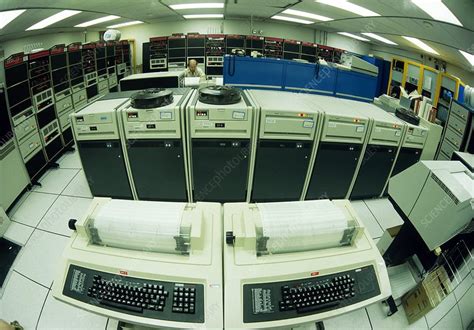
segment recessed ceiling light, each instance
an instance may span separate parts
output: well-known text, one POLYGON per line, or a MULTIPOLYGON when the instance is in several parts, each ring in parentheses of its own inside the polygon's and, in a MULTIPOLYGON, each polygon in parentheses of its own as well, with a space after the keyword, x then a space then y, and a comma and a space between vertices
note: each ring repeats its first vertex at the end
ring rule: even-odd
POLYGON ((354 13, 358 15, 367 17, 372 16, 380 16, 380 14, 374 12, 361 6, 354 4, 344 0, 315 0, 316 2, 325 4, 344 10, 354 13))
POLYGON ((345 32, 338 32, 338 34, 346 36, 352 38, 362 41, 366 41, 369 42, 370 40, 353 34, 345 32))
POLYGON ((89 21, 77 25, 74 27, 87 27, 105 22, 112 20, 114 20, 120 18, 119 16, 110 15, 104 17, 89 21))
POLYGON ((0 12, 0 29, 4 28, 4 27, 20 15, 27 10, 10 10, 12 11, 8 11, 0 12))
POLYGON ((42 29, 53 24, 70 17, 78 14, 82 12, 81 11, 69 10, 64 10, 43 20, 35 24, 27 29, 27 31, 31 30, 35 30, 42 29))
POLYGON ((186 4, 178 4, 170 5, 168 6, 174 10, 196 9, 203 9, 220 8, 224 8, 224 3, 190 3, 186 4))
POLYGON ((297 16, 304 17, 316 20, 323 21, 329 21, 334 19, 327 17, 310 13, 302 11, 290 9, 287 9, 282 12, 284 14, 294 15, 297 16))
POLYGON ((458 51, 468 60, 472 67, 473 65, 474 67, 474 55, 461 50, 458 51))
POLYGON ((425 12, 435 20, 441 21, 453 24, 460 26, 463 26, 461 22, 457 18, 441 0, 410 0, 418 7, 425 12))
POLYGON ((361 33, 364 35, 374 39, 378 40, 387 44, 393 45, 397 45, 396 43, 390 40, 376 34, 372 33, 361 33))
POLYGON ((118 28, 128 26, 140 24, 144 24, 143 23, 142 21, 129 21, 131 22, 127 22, 114 25, 109 26, 106 28, 118 28))
POLYGON ((192 14, 190 15, 184 15, 182 16, 186 19, 192 19, 209 18, 222 18, 225 16, 222 14, 192 14))
POLYGON ((427 52, 432 53, 437 55, 441 55, 428 45, 422 41, 416 38, 404 36, 401 36, 405 39, 409 41, 415 45, 419 48, 427 52))
POLYGON ((314 22, 306 20, 290 17, 278 15, 274 15, 276 16, 272 16, 271 19, 281 20, 286 21, 294 22, 304 24, 313 24, 314 22))

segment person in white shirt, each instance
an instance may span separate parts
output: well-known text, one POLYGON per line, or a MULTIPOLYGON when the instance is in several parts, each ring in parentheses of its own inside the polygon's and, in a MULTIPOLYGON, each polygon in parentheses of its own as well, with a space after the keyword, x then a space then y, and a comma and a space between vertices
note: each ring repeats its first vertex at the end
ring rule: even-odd
POLYGON ((198 64, 196 60, 192 59, 188 61, 188 66, 183 72, 181 75, 183 77, 198 77, 202 79, 200 80, 204 80, 205 79, 205 75, 203 71, 197 66, 198 64))

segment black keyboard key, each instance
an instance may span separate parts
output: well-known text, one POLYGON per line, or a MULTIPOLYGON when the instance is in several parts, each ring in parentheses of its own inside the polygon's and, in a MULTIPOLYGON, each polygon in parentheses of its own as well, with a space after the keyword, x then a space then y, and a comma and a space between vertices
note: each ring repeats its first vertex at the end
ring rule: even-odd
POLYGON ((298 314, 311 312, 329 308, 339 305, 339 302, 337 301, 333 301, 335 302, 329 302, 322 304, 310 306, 303 307, 297 308, 297 312, 298 314))
POLYGON ((121 304, 114 302, 103 300, 101 300, 100 303, 102 305, 115 308, 129 311, 137 313, 143 313, 143 308, 139 307, 132 306, 121 304))

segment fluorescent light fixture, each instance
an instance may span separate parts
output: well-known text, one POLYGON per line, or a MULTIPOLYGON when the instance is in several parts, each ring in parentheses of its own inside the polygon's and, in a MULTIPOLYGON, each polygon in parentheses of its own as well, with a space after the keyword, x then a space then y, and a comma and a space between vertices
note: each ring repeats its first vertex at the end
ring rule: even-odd
POLYGON ((370 41, 370 40, 353 34, 345 32, 338 32, 338 34, 346 36, 352 38, 362 41, 368 41, 366 42, 370 41))
POLYGON ((120 18, 119 16, 109 15, 111 16, 107 16, 93 20, 79 24, 74 27, 87 27, 109 21, 114 20, 120 18))
POLYGON ((361 6, 354 4, 344 0, 314 0, 317 2, 332 6, 337 8, 351 12, 361 16, 367 17, 372 16, 380 16, 380 14, 374 12, 361 6))
POLYGON ((276 16, 272 16, 271 19, 281 20, 286 21, 298 23, 305 24, 313 24, 314 22, 306 20, 290 17, 278 15, 274 15, 276 16))
POLYGON ((376 34, 372 33, 361 33, 366 36, 380 41, 387 44, 393 45, 397 45, 396 43, 390 40, 376 34))
POLYGON ((27 31, 32 30, 37 30, 42 29, 60 21, 70 17, 78 14, 82 12, 81 11, 69 10, 64 10, 43 20, 26 29, 27 31))
POLYGON ((417 46, 419 48, 427 52, 432 53, 437 55, 441 55, 428 45, 422 41, 416 38, 404 36, 401 36, 405 39, 409 41, 413 44, 417 46))
POLYGON ((190 15, 184 15, 182 16, 186 19, 194 19, 211 18, 222 18, 225 16, 222 14, 192 14, 190 15))
POLYGON ((297 16, 308 18, 321 21, 330 21, 334 19, 327 17, 310 13, 302 11, 290 9, 287 9, 282 12, 283 14, 287 14, 297 16))
POLYGON ((454 24, 459 26, 463 26, 461 22, 457 18, 441 0, 412 0, 412 2, 431 17, 436 20, 454 24))
POLYGON ((468 60, 472 67, 473 65, 474 67, 474 55, 461 50, 458 51, 468 60))
POLYGON ((141 21, 129 21, 131 22, 127 22, 114 25, 109 26, 106 28, 117 28, 129 26, 133 25, 142 24, 144 23, 141 21))
POLYGON ((224 8, 224 3, 190 3, 186 4, 178 4, 170 5, 168 6, 174 10, 178 10, 195 9, 205 9, 220 8, 224 8))
POLYGON ((16 18, 24 12, 27 10, 10 10, 12 11, 8 11, 0 12, 0 29, 4 28, 7 25, 16 18))

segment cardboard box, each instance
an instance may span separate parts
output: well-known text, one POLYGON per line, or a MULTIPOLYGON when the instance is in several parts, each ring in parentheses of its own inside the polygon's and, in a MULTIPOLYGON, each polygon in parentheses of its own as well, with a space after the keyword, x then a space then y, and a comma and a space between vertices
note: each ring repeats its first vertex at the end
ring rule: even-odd
POLYGON ((402 297, 402 302, 409 324, 411 324, 415 322, 437 306, 451 291, 451 283, 444 267, 441 266, 427 274, 427 275, 415 288, 402 297))

